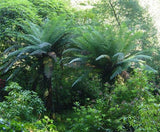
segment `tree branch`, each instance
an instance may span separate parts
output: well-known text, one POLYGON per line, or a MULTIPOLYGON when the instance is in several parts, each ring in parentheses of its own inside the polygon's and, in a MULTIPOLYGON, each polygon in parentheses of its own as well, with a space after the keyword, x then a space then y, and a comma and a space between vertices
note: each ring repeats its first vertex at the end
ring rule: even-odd
POLYGON ((112 0, 109 0, 109 3, 113 12, 115 18, 118 24, 118 26, 122 25, 120 23, 117 15, 113 5, 111 1, 112 0))

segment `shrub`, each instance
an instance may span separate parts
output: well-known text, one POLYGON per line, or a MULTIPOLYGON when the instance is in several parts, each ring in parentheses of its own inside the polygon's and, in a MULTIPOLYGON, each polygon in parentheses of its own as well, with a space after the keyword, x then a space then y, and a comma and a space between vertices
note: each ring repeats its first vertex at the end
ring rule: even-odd
POLYGON ((46 116, 44 116, 44 118, 33 123, 27 123, 25 124, 25 128, 30 131, 39 132, 59 132, 57 131, 56 131, 56 127, 53 123, 53 120, 46 116))
POLYGON ((29 123, 31 122, 24 123, 14 120, 5 120, 1 118, 0 119, 0 128, 1 132, 3 129, 3 132, 30 132, 28 131, 32 132, 30 131, 39 132, 57 132, 56 130, 56 126, 53 124, 53 120, 49 119, 46 115, 44 118, 35 122, 29 123))
POLYGON ((156 123, 155 124, 152 122, 158 122, 158 108, 159 106, 157 100, 153 94, 152 89, 153 91, 153 87, 149 79, 150 74, 143 71, 140 71, 136 70, 133 76, 132 76, 124 83, 123 79, 122 78, 118 79, 118 80, 115 85, 115 88, 113 88, 112 93, 106 97, 105 101, 103 102, 105 105, 102 109, 103 113, 106 115, 104 119, 105 119, 105 128, 109 128, 110 130, 119 131, 133 131, 133 130, 137 131, 142 130, 149 131, 148 127, 153 126, 151 127, 153 130, 157 130, 157 129, 160 125, 160 124, 156 123), (145 123, 145 122, 147 122, 147 127, 145 123), (150 119, 150 121, 146 120, 150 119))
POLYGON ((22 90, 22 89, 17 83, 13 82, 8 86, 6 87, 6 91, 10 93, 7 94, 9 95, 5 97, 6 100, 2 102, 0 102, 0 114, 2 118, 11 119, 17 119, 21 121, 31 121, 35 119, 40 117, 40 116, 44 111, 45 109, 42 100, 36 95, 38 94, 32 91, 26 90, 22 90))
POLYGON ((16 120, 9 121, 3 120, 5 119, 0 118, 0 130, 4 132, 13 132, 14 131, 19 132, 23 132, 27 130, 24 128, 24 124, 23 124, 20 122, 14 121, 16 120))
POLYGON ((160 104, 150 102, 149 104, 143 102, 143 103, 136 108, 140 110, 138 110, 136 115, 134 116, 130 116, 127 118, 130 125, 134 127, 133 128, 137 131, 136 132, 146 131, 148 132, 150 131, 159 132, 160 130, 160 104))
POLYGON ((73 119, 69 119, 68 117, 68 121, 71 123, 71 127, 70 131, 72 132, 76 131, 77 132, 93 132, 102 131, 102 127, 103 123, 102 120, 104 115, 101 112, 101 111, 95 108, 89 107, 91 106, 86 107, 84 106, 80 106, 80 105, 78 102, 74 104, 76 104, 76 108, 75 106, 74 109, 76 113, 74 118, 73 119))
POLYGON ((17 44, 17 40, 20 42, 20 39, 18 40, 17 33, 15 36, 14 32, 17 31, 22 31, 22 29, 21 27, 17 25, 17 23, 21 23, 24 25, 26 24, 26 20, 29 20, 33 22, 40 22, 40 20, 38 16, 37 17, 37 12, 36 8, 34 8, 32 3, 27 0, 20 0, 22 1, 16 0, 1 0, 0 3, 0 27, 1 25, 0 32, 0 42, 1 48, 0 52, 4 51, 5 49, 14 44, 18 45, 17 44))
POLYGON ((35 7, 36 9, 37 7, 37 13, 42 19, 51 18, 54 16, 67 13, 68 12, 66 4, 66 1, 62 0, 27 0, 31 2, 32 2, 35 7))
POLYGON ((74 69, 64 67, 62 71, 61 68, 58 68, 54 69, 52 82, 52 86, 54 90, 54 94, 55 108, 56 111, 59 112, 65 109, 72 109, 74 102, 78 102, 82 105, 85 105, 87 102, 87 98, 94 99, 96 99, 99 93, 100 89, 99 80, 97 76, 93 74, 90 75, 89 78, 83 78, 81 82, 77 82, 74 86, 72 85, 78 77, 82 74, 82 70, 77 71, 77 69, 74 70, 74 69))
POLYGON ((123 79, 120 76, 114 86, 112 86, 106 85, 106 90, 109 86, 112 90, 109 94, 108 90, 102 95, 101 99, 98 99, 94 104, 92 103, 88 106, 80 106, 78 105, 76 109, 76 115, 73 119, 69 119, 71 120, 73 124, 71 126, 71 131, 78 131, 78 130, 90 132, 103 131, 149 131, 153 130, 158 132, 160 128, 159 114, 160 106, 158 100, 153 94, 152 89, 152 85, 148 79, 148 78, 147 74, 143 71, 136 71, 133 76, 132 76, 124 83, 123 79))

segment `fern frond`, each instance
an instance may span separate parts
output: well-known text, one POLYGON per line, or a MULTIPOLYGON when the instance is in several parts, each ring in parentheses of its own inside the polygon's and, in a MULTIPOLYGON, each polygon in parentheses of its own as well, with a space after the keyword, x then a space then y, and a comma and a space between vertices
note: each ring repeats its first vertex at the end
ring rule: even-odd
POLYGON ((142 69, 143 68, 145 69, 143 70, 154 72, 152 73, 157 73, 157 70, 154 69, 148 65, 143 65, 142 69))
POLYGON ((31 34, 27 34, 26 37, 28 37, 28 39, 30 42, 33 42, 37 44, 42 43, 41 37, 37 37, 31 34), (31 41, 31 40, 32 40, 33 41, 31 41))
POLYGON ((67 64, 71 64, 75 62, 80 62, 84 61, 83 58, 76 58, 72 60, 67 64))
POLYGON ((14 45, 12 46, 11 46, 5 50, 4 49, 3 54, 5 54, 12 51, 13 50, 17 49, 21 47, 21 45, 14 45))
POLYGON ((123 71, 122 67, 120 66, 118 66, 114 71, 110 78, 111 81, 113 78, 114 78, 123 71))
POLYGON ((38 55, 46 54, 48 53, 42 50, 38 49, 39 50, 36 50, 30 53, 31 56, 38 55))
POLYGON ((101 55, 97 57, 96 60, 97 61, 101 59, 105 58, 109 60, 110 60, 110 56, 106 55, 101 55))
POLYGON ((147 59, 151 60, 152 58, 153 57, 146 55, 141 55, 143 54, 139 55, 135 55, 135 58, 140 59, 147 59))
POLYGON ((70 48, 65 50, 64 50, 62 54, 64 55, 64 54, 72 52, 80 52, 81 50, 77 48, 70 48))

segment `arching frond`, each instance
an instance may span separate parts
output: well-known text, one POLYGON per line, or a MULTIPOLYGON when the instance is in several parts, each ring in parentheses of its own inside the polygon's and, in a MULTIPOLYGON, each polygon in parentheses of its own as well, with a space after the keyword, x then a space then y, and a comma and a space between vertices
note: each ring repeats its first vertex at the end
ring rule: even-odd
POLYGON ((101 55, 97 57, 96 60, 97 61, 104 58, 110 60, 110 56, 106 55, 101 55))
POLYGON ((119 66, 115 68, 111 76, 110 75, 110 80, 111 80, 121 73, 123 70, 121 66, 119 66))
POLYGON ((67 64, 71 64, 75 62, 82 62, 83 60, 83 58, 76 58, 72 60, 67 64))
MULTIPOLYGON (((2 73, 8 72, 8 70, 12 68, 15 64, 19 63, 19 67, 21 67, 21 63, 18 62, 28 63, 26 62, 32 60, 32 58, 41 57, 43 61, 44 57, 48 56, 48 60, 57 61, 57 57, 61 56, 66 44, 68 44, 68 40, 67 37, 69 32, 68 27, 69 29, 70 24, 67 20, 66 22, 65 16, 58 16, 48 21, 41 25, 38 25, 28 21, 28 25, 24 25, 18 24, 24 31, 23 33, 19 32, 16 33, 19 38, 24 42, 19 45, 15 45, 5 50, 3 54, 3 59, 4 57, 0 70, 4 72, 2 73)), ((51 69, 47 67, 51 65, 50 61, 47 61, 48 63, 44 65, 44 72, 46 76, 46 77, 50 78, 51 76, 51 69)), ((15 69, 13 70, 16 70, 16 66, 15 69)))

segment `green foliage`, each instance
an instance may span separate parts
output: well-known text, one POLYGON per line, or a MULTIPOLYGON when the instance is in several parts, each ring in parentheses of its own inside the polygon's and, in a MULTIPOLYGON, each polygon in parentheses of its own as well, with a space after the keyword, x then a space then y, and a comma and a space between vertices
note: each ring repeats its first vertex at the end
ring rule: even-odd
POLYGON ((19 37, 23 39, 24 43, 21 43, 21 45, 12 46, 7 49, 3 52, 4 58, 0 69, 2 70, 2 74, 5 74, 11 70, 12 70, 11 74, 8 79, 8 80, 13 77, 20 71, 23 69, 26 69, 36 74, 35 78, 30 78, 34 80, 33 81, 33 82, 42 79, 42 85, 43 89, 47 89, 49 91, 48 98, 46 102, 50 104, 45 104, 49 107, 53 107, 51 104, 53 96, 52 95, 53 93, 51 83, 52 73, 54 68, 54 64, 58 61, 58 57, 60 58, 62 57, 62 53, 64 49, 68 43, 70 22, 65 20, 65 16, 63 15, 61 16, 57 16, 47 21, 41 26, 38 25, 30 22, 29 26, 21 25, 20 26, 24 29, 25 33, 18 32, 19 37))
MULTIPOLYGON (((137 71, 136 71, 134 75, 128 79, 126 83, 125 84, 123 78, 119 77, 118 81, 117 82, 114 86, 112 86, 112 90, 110 94, 107 90, 106 90, 105 94, 99 99, 93 103, 93 102, 88 106, 78 106, 76 109, 76 116, 72 119, 68 120, 73 122, 71 126, 71 131, 77 131, 84 128, 84 131, 98 131, 98 127, 100 131, 134 131, 132 130, 139 131, 151 131, 149 130, 159 131, 160 124, 159 123, 159 102, 154 96, 152 92, 152 84, 150 84, 145 72, 137 71), (98 124, 96 128, 93 126, 97 124, 98 124)), ((107 89, 111 86, 110 86, 106 84, 107 89)))
POLYGON ((22 132, 23 130, 23 132, 26 131, 26 130, 23 123, 13 120, 11 121, 7 121, 1 118, 0 119, 0 130, 4 132, 14 132, 14 131, 18 132, 22 132))
MULTIPOLYGON (((112 100, 110 102, 110 108, 107 115, 108 116, 110 117, 109 113, 110 114, 114 115, 113 116, 111 119, 111 126, 114 127, 112 126, 116 127, 117 126, 113 124, 117 124, 118 127, 119 125, 119 129, 122 130, 122 128, 129 129, 135 129, 135 131, 138 131, 138 127, 135 127, 136 122, 138 122, 138 125, 143 129, 146 131, 147 131, 146 126, 142 123, 148 120, 146 119, 148 118, 152 119, 152 121, 156 120, 157 122, 157 115, 153 116, 152 113, 153 111, 157 111, 157 107, 150 107, 150 110, 146 111, 149 113, 147 114, 145 114, 145 108, 153 104, 153 106, 158 106, 157 102, 158 103, 151 90, 153 86, 149 83, 148 77, 147 77, 145 72, 137 71, 136 71, 134 75, 125 83, 124 84, 122 79, 119 79, 119 82, 117 82, 116 87, 113 91, 112 95, 111 96, 112 100), (143 120, 142 122, 138 120, 143 120), (133 119, 132 117, 134 117, 134 121, 133 119), (114 122, 119 121, 116 123, 114 122), (143 113, 144 111, 144 114, 141 113, 143 113)), ((152 124, 151 122, 148 122, 148 126, 152 125, 155 130, 159 127, 157 123, 157 126, 152 124)))
POLYGON ((62 14, 69 13, 69 8, 68 10, 66 3, 67 5, 67 1, 61 0, 27 0, 31 2, 32 2, 35 8, 37 8, 37 12, 38 16, 40 16, 42 19, 51 18, 54 16, 62 14))
POLYGON ((102 125, 103 116, 105 116, 101 113, 102 112, 98 110, 89 106, 88 107, 82 106, 77 102, 76 104, 75 102, 76 107, 74 107, 74 109, 76 113, 75 117, 72 119, 68 119, 70 118, 66 119, 71 123, 71 129, 68 131, 72 132, 76 131, 77 132, 91 132, 102 131, 103 129, 101 128, 103 124, 102 125))
POLYGON ((13 28, 14 30, 14 26, 16 22, 22 22, 26 20, 27 19, 31 21, 31 20, 35 22, 37 21, 38 17, 36 15, 36 9, 34 8, 31 9, 30 7, 33 7, 33 4, 27 0, 22 0, 20 1, 16 0, 12 0, 6 1, 8 0, 2 0, 1 3, 0 11, 1 15, 1 22, 2 26, 8 26, 8 30, 9 28, 13 28))
MULTIPOLYGON (((158 85, 159 76, 155 82, 152 75, 139 70, 131 73, 132 70, 138 67, 154 71, 156 71, 146 64, 146 60, 151 60, 150 56, 144 54, 144 50, 156 42, 155 33, 152 23, 146 12, 140 7, 137 0, 130 0, 126 1, 118 0, 102 0, 98 4, 93 6, 93 10, 89 9, 84 11, 71 11, 64 0, 0 0, 0 53, 3 53, 0 59, 0 77, 11 79, 23 84, 24 88, 36 91, 23 90, 17 83, 12 83, 5 88, 8 93, 3 102, 0 102, 0 117, 4 118, 0 120, 0 130, 7 131, 50 131, 57 132, 57 129, 52 119, 45 117, 37 121, 43 113, 45 109, 42 100, 36 95, 40 95, 44 99, 47 109, 56 112, 60 112, 73 106, 73 102, 78 102, 74 108, 75 113, 67 121, 62 119, 54 118, 66 124, 66 128, 58 129, 63 131, 67 129, 71 132, 81 132, 126 131, 160 131, 159 109, 160 93, 158 85), (123 78, 123 73, 127 74, 128 78, 123 78), (86 98, 90 98, 89 102, 86 98)), ((159 53, 154 50, 153 55, 159 53)), ((53 112, 49 114, 54 116, 53 112)))
POLYGON ((159 117, 160 115, 159 108, 160 110, 160 105, 156 103, 152 102, 148 103, 150 104, 144 103, 143 102, 140 106, 139 105, 137 109, 139 109, 139 110, 136 116, 130 116, 128 117, 128 121, 130 124, 131 125, 135 128, 136 132, 145 131, 153 131, 158 132, 160 129, 160 121, 159 117))
POLYGON ((77 78, 82 75, 84 71, 80 69, 77 72, 77 69, 70 68, 66 67, 62 67, 61 65, 57 64, 54 66, 52 77, 53 96, 55 110, 58 112, 60 112, 66 109, 71 109, 74 104, 74 102, 79 101, 81 105, 82 104, 86 104, 86 99, 89 98, 93 99, 97 98, 98 95, 100 90, 99 80, 98 76, 91 73, 88 77, 81 79, 83 80, 79 83, 76 83, 72 88, 72 85, 77 78))
POLYGON ((93 12, 99 17, 97 18, 100 22, 105 23, 107 23, 106 22, 113 25, 119 26, 123 23, 125 22, 128 28, 132 30, 139 30, 143 31, 143 36, 141 40, 141 41, 143 44, 141 45, 143 49, 148 49, 148 47, 153 48, 152 45, 156 46, 157 41, 157 37, 156 35, 157 31, 154 26, 153 23, 153 22, 147 10, 142 8, 138 0, 126 0, 128 1, 116 0, 112 1, 112 0, 102 0, 98 3, 100 4, 96 4, 94 10, 93 8, 93 12))
POLYGON ((27 123, 25 124, 25 128, 30 131, 39 132, 45 132, 43 131, 48 132, 59 132, 57 131, 56 131, 56 127, 53 123, 53 120, 46 116, 44 116, 44 118, 35 122, 31 124, 32 123, 27 123))
POLYGON ((100 92, 101 92, 101 85, 99 84, 100 78, 99 80, 98 75, 90 74, 84 78, 81 78, 83 79, 79 82, 77 82, 73 87, 73 81, 75 84, 75 80, 80 76, 82 75, 80 74, 84 74, 83 70, 81 73, 76 75, 72 80, 72 92, 71 92, 73 97, 75 98, 72 98, 72 102, 77 102, 77 101, 82 105, 83 105, 87 104, 88 100, 87 102, 87 98, 93 99, 93 100, 97 98, 98 97, 100 92))
POLYGON ((53 123, 53 119, 52 121, 49 117, 45 116, 44 117, 44 118, 35 122, 31 122, 30 124, 30 122, 24 123, 14 120, 7 121, 1 118, 0 119, 0 130, 3 130, 3 132, 15 132, 13 131, 20 132, 26 132, 30 131, 39 132, 59 132, 57 131, 56 131, 56 127, 53 123))
POLYGON ((7 94, 9 95, 5 97, 6 100, 2 102, 0 102, 0 114, 2 118, 7 119, 17 119, 21 121, 31 121, 36 119, 40 117, 41 113, 42 115, 44 111, 45 110, 44 105, 42 101, 37 95, 38 94, 32 91, 26 90, 22 90, 22 89, 17 83, 11 82, 9 86, 6 87, 6 91, 10 93, 7 94))
POLYGON ((12 69, 12 66, 17 67, 17 70, 15 67, 16 73, 18 69, 21 70, 21 66, 20 65, 22 64, 22 68, 24 63, 22 63, 21 62, 23 58, 26 62, 31 61, 33 57, 29 57, 32 56, 39 58, 43 64, 38 64, 40 65, 44 65, 45 71, 44 71, 47 76, 49 76, 48 67, 51 70, 53 66, 52 64, 52 60, 56 61, 57 57, 61 56, 61 52, 62 52, 67 40, 66 36, 68 35, 68 27, 69 23, 66 22, 64 16, 60 16, 62 17, 56 17, 53 19, 47 22, 42 26, 39 26, 35 24, 31 23, 30 23, 29 27, 23 26, 21 25, 24 30, 27 34, 21 34, 20 32, 19 37, 23 38, 26 42, 21 45, 16 45, 12 46, 5 50, 3 55, 6 56, 3 60, 3 66, 0 68, 4 71, 1 73, 5 73, 9 71, 8 70, 12 69), (20 63, 15 63, 18 62, 20 63))
POLYGON ((14 33, 18 31, 23 32, 24 32, 21 26, 17 25, 17 23, 21 23, 23 25, 28 25, 27 21, 30 21, 37 24, 38 25, 42 23, 42 19, 43 21, 46 19, 54 17, 61 14, 65 14, 65 13, 69 14, 69 10, 67 10, 67 8, 66 1, 48 0, 19 0, 1 0, 0 3, 1 7, 0 8, 0 27, 1 25, 0 32, 0 44, 2 48, 1 48, 0 52, 4 51, 7 48, 12 45, 14 45, 21 41, 21 39, 14 33))
POLYGON ((78 63, 83 66, 88 67, 94 71, 100 73, 102 81, 104 83, 113 79, 114 78, 123 71, 131 67, 131 68, 140 67, 141 65, 145 65, 145 60, 147 59, 151 59, 151 57, 142 54, 143 52, 139 50, 136 50, 139 48, 138 41, 141 37, 141 33, 139 32, 134 32, 129 30, 126 26, 127 25, 123 25, 119 28, 118 29, 113 27, 114 26, 106 25, 108 26, 100 27, 93 27, 91 26, 85 27, 79 30, 78 37, 73 39, 74 47, 65 51, 64 53, 70 52, 71 54, 72 52, 75 57, 76 58, 70 60, 69 65, 78 63))
POLYGON ((96 14, 95 14, 90 10, 83 10, 75 11, 73 10, 74 13, 72 15, 72 19, 74 19, 75 25, 76 25, 80 26, 81 24, 81 26, 93 24, 95 25, 99 25, 99 24, 96 20, 95 22, 95 18, 96 14))
POLYGON ((25 25, 26 23, 26 19, 32 21, 32 22, 36 22, 38 23, 40 19, 39 18, 37 15, 37 11, 36 8, 33 8, 33 4, 27 0, 20 0, 22 1, 16 0, 3 0, 1 1, 0 2, 0 24, 1 28, 0 29, 0 44, 2 48, 1 48, 0 52, 1 52, 10 46, 16 43, 17 43, 18 39, 16 35, 14 35, 14 32, 17 31, 22 31, 21 27, 20 27, 15 23, 21 23, 25 25))

